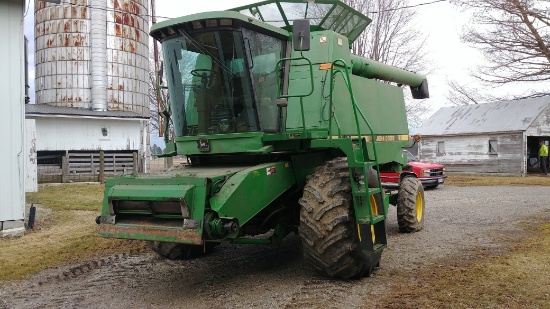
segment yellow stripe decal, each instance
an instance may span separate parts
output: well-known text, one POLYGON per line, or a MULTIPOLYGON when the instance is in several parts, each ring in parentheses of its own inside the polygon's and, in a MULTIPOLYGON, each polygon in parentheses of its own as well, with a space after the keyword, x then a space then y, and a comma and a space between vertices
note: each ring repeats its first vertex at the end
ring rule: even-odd
MULTIPOLYGON (((383 142, 402 141, 407 141, 409 140, 409 136, 405 134, 406 135, 375 135, 375 141, 378 142, 383 142)), ((344 138, 358 139, 357 138, 359 137, 356 135, 343 135, 342 137, 334 136, 332 136, 333 139, 344 138)), ((363 137, 367 142, 371 142, 372 140, 371 136, 369 135, 364 135, 363 137)))

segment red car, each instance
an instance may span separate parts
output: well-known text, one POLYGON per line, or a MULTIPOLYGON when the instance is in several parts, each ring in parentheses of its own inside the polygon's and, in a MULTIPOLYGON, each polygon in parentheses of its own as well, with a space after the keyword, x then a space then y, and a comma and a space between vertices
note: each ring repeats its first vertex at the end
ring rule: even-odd
MULTIPOLYGON (((419 159, 406 150, 403 150, 403 154, 407 157, 407 165, 403 167, 403 171, 413 172, 422 183, 425 188, 434 188, 443 183, 447 176, 445 173, 445 165, 434 163, 420 162, 419 159)), ((399 180, 400 174, 396 172, 381 172, 380 177, 384 188, 394 188, 399 186, 399 180)))

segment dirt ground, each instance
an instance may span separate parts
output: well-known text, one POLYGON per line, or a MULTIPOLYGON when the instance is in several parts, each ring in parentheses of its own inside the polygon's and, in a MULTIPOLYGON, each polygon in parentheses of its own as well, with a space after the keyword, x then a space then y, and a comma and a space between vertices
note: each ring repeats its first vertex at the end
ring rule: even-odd
POLYGON ((500 242, 500 234, 523 236, 519 223, 536 214, 550 218, 550 190, 546 187, 529 186, 459 187, 445 185, 426 192, 425 229, 415 234, 398 234, 395 208, 391 208, 388 223, 388 248, 384 251, 380 268, 370 277, 352 281, 332 280, 319 276, 302 258, 300 240, 293 234, 278 248, 250 245, 221 245, 213 254, 191 261, 176 261, 164 260, 151 253, 133 256, 119 255, 49 269, 31 277, 0 288, 0 308, 169 308, 383 308, 388 305, 384 295, 387 291, 394 291, 404 284, 415 283, 419 275, 454 262, 461 262, 488 253, 493 254, 507 250, 506 244, 500 242))

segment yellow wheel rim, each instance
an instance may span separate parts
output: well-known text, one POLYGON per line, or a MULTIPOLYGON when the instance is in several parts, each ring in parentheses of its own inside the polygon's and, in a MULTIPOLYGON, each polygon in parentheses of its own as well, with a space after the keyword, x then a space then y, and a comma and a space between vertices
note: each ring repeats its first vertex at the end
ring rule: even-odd
POLYGON ((370 200, 371 210, 373 215, 378 215, 378 209, 376 200, 374 196, 372 195, 370 196, 370 200))
MULTIPOLYGON (((374 196, 372 195, 370 196, 370 200, 371 210, 373 215, 378 215, 378 209, 376 200, 374 196)), ((376 242, 376 237, 375 233, 374 226, 372 223, 370 229, 371 227, 372 243, 375 244, 376 242)))
MULTIPOLYGON (((375 197, 371 195, 370 198, 370 203, 371 207, 372 215, 378 215, 378 210, 377 203, 375 197)), ((372 223, 370 227, 371 231, 372 243, 375 244, 376 238, 376 237, 373 224, 372 223)), ((357 224, 357 228, 359 240, 360 240, 361 242, 362 238, 360 230, 360 226, 361 225, 357 224)))
POLYGON ((419 223, 422 219, 423 213, 423 200, 422 195, 419 191, 416 196, 416 218, 419 223))

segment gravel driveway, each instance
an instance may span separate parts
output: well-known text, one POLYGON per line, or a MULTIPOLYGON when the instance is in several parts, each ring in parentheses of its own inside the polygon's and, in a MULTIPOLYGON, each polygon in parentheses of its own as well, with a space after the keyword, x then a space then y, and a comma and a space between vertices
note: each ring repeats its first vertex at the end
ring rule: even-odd
POLYGON ((471 187, 442 186, 434 190, 426 191, 425 229, 415 234, 398 234, 395 208, 391 206, 388 224, 388 247, 382 255, 381 267, 371 277, 350 281, 330 280, 317 275, 302 258, 299 238, 293 235, 287 238, 280 248, 250 245, 221 245, 213 254, 192 261, 172 261, 160 259, 155 254, 144 254, 135 256, 119 255, 46 270, 26 280, 16 282, 0 290, 0 308, 109 308, 114 307, 131 308, 337 308, 380 307, 383 291, 399 288, 399 283, 414 283, 414 274, 453 260, 462 261, 483 250, 493 253, 505 248, 504 244, 497 242, 494 237, 500 233, 520 233, 518 223, 528 217, 538 215, 550 218, 550 188, 533 186, 471 187))

